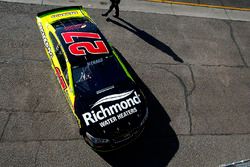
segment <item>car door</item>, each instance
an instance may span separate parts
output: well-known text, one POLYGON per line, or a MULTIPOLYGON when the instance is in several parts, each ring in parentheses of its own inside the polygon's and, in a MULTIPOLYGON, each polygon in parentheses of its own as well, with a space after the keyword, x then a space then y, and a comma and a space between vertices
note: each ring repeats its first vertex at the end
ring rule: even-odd
POLYGON ((63 51, 59 43, 56 38, 51 31, 49 34, 52 44, 53 44, 54 56, 52 59, 52 65, 54 66, 54 70, 58 80, 65 95, 70 105, 70 107, 73 107, 73 100, 72 95, 73 97, 73 92, 70 86, 69 80, 69 76, 67 64, 63 51))

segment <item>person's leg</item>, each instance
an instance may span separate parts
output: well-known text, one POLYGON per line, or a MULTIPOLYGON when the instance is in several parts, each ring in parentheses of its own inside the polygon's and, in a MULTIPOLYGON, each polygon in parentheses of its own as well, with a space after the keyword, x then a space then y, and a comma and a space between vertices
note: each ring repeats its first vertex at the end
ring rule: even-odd
POLYGON ((108 16, 108 14, 112 11, 115 6, 115 5, 112 1, 112 5, 111 3, 109 10, 105 13, 101 15, 103 16, 108 16))
POLYGON ((115 9, 115 13, 114 17, 119 17, 119 6, 120 0, 113 0, 115 7, 114 5, 115 9))
POLYGON ((117 2, 115 5, 115 13, 114 17, 119 17, 119 4, 117 2))

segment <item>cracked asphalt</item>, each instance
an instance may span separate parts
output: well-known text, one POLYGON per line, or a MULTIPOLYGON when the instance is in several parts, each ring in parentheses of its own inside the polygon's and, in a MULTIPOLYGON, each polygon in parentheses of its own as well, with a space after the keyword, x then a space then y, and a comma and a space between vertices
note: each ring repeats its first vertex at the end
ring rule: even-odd
POLYGON ((222 164, 250 158, 250 56, 250 22, 223 20, 204 18, 135 12, 121 12, 122 19, 110 18, 109 22, 99 15, 105 10, 97 9, 87 9, 106 37, 123 56, 138 76, 141 83, 146 90, 150 109, 150 117, 144 133, 138 140, 130 145, 112 153, 97 153, 90 149, 78 133, 77 123, 61 91, 45 54, 41 37, 35 22, 35 17, 38 12, 54 8, 54 6, 47 6, 0 2, 0 42, 0 156, 0 166, 104 166, 218 166, 222 164))

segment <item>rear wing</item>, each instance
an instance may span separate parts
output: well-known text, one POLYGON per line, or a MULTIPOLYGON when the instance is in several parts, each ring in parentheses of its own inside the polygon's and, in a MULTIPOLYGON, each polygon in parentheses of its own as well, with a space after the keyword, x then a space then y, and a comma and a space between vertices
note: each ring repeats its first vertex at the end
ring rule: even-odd
POLYGON ((69 7, 66 7, 58 8, 42 12, 37 14, 37 20, 39 20, 44 23, 47 22, 49 24, 51 24, 59 20, 71 18, 79 18, 86 17, 91 20, 92 20, 88 14, 83 8, 82 6, 73 6, 69 7))

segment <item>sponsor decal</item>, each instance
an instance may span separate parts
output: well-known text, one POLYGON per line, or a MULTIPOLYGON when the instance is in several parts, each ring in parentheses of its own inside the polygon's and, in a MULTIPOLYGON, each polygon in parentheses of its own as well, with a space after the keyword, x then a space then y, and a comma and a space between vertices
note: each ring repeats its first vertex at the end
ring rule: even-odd
POLYGON ((73 25, 65 27, 64 30, 68 31, 71 30, 82 28, 82 24, 75 24, 77 25, 73 25))
POLYGON ((51 18, 62 17, 71 15, 78 14, 78 12, 76 11, 72 11, 74 12, 68 12, 57 14, 51 15, 51 18))
POLYGON ((84 24, 80 27, 83 28, 84 28, 88 25, 84 24))
POLYGON ((116 94, 107 96, 99 100, 93 105, 91 109, 92 110, 91 112, 87 112, 83 114, 82 115, 85 122, 86 126, 99 122, 100 127, 104 127, 124 118, 137 112, 137 110, 136 105, 140 104, 141 100, 139 96, 136 91, 132 90, 124 93, 116 94), (105 105, 105 103, 109 103, 107 102, 114 102, 112 105, 105 105), (116 103, 113 101, 118 101, 116 103))
POLYGON ((100 90, 96 91, 96 94, 99 94, 112 89, 114 88, 114 85, 107 87, 100 90))
POLYGON ((50 47, 47 39, 42 25, 41 22, 38 22, 38 24, 42 37, 42 38, 44 42, 45 48, 47 49, 48 53, 52 59, 53 55, 52 51, 50 47))
POLYGON ((93 108, 98 105, 103 103, 117 100, 122 99, 130 95, 133 91, 134 90, 124 93, 111 95, 105 97, 97 101, 92 107, 93 108))
POLYGON ((59 68, 57 67, 55 67, 57 77, 58 77, 60 84, 63 90, 64 90, 68 87, 67 86, 62 76, 61 77, 61 72, 59 68))

